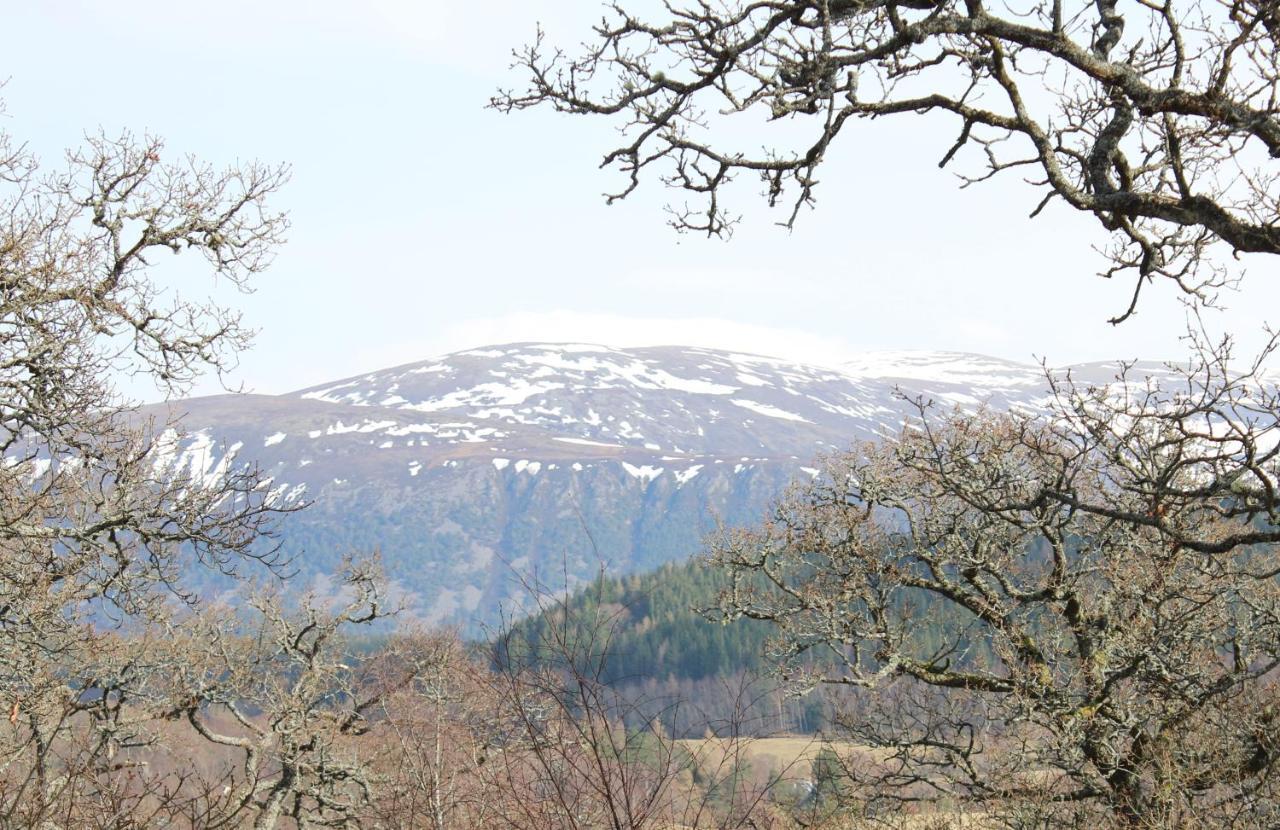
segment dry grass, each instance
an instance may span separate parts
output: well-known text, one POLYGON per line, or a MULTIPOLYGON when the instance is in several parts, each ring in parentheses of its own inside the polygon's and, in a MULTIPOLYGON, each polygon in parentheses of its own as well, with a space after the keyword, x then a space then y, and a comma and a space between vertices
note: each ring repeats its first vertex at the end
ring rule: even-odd
POLYGON ((745 739, 728 739, 710 738, 681 740, 676 742, 690 752, 703 765, 722 762, 731 754, 736 754, 765 769, 788 773, 790 777, 805 777, 809 774, 810 764, 823 748, 830 748, 843 757, 862 754, 867 755, 874 751, 869 748, 847 741, 824 741, 812 736, 785 736, 780 737, 745 739))
MULTIPOLYGON (((869 758, 876 753, 871 748, 848 741, 824 741, 811 736, 784 736, 758 739, 726 739, 712 738, 679 740, 678 744, 690 752, 704 770, 729 766, 735 758, 748 761, 757 773, 794 780, 809 778, 813 761, 823 749, 830 748, 843 758, 860 755, 869 758)), ((882 816, 873 821, 852 816, 833 816, 820 825, 821 830, 989 830, 995 826, 990 816, 980 813, 943 812, 882 816)))
POLYGON ((735 752, 756 761, 763 761, 777 767, 811 762, 824 746, 829 746, 841 753, 857 749, 856 745, 840 742, 827 743, 809 736, 740 739, 724 739, 716 738, 686 739, 676 742, 697 758, 718 759, 735 752))

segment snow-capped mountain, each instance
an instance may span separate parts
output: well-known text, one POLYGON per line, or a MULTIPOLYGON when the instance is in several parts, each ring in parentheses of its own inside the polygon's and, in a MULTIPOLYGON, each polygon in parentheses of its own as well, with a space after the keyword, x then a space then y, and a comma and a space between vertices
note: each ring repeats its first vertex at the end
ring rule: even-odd
MULTIPOLYGON (((301 583, 330 572, 345 553, 379 550, 390 576, 426 619, 489 623, 517 592, 518 576, 555 583, 590 578, 603 565, 618 572, 644 569, 697 552, 700 538, 718 523, 755 523, 763 517, 770 501, 797 475, 808 475, 815 456, 897 431, 908 408, 901 395, 927 397, 943 407, 1041 407, 1048 386, 1041 367, 974 355, 918 352, 874 353, 840 366, 821 367, 754 355, 681 347, 617 349, 594 345, 522 343, 465 351, 276 396, 228 395, 187 400, 167 405, 182 417, 187 436, 169 442, 156 464, 197 476, 212 475, 230 463, 257 462, 270 476, 275 499, 313 504, 284 523, 285 546, 295 555, 301 583)), ((1106 383, 1117 369, 1110 364, 1071 367, 1076 378, 1106 383)))

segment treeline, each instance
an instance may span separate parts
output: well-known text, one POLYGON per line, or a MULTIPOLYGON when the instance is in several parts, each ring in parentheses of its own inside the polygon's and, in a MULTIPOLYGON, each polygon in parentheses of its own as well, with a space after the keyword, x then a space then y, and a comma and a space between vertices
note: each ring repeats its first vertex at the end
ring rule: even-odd
POLYGON ((668 563, 651 572, 615 577, 603 576, 567 595, 541 597, 536 612, 510 626, 494 643, 493 660, 500 669, 506 664, 535 666, 560 659, 564 652, 576 654, 580 671, 589 672, 620 697, 652 713, 676 737, 737 734, 817 733, 830 723, 834 713, 828 696, 798 696, 770 672, 774 664, 769 653, 770 627, 755 620, 741 619, 730 625, 711 623, 704 614, 729 584, 725 573, 696 558, 680 563, 668 563))
MULTIPOLYGON (((771 640, 778 633, 775 625, 744 617, 725 624, 708 618, 731 581, 727 572, 699 556, 681 563, 670 563, 648 573, 600 578, 568 595, 544 599, 538 611, 510 627, 498 652, 520 662, 537 663, 539 649, 552 640, 582 655, 590 654, 599 680, 635 698, 668 703, 662 715, 666 727, 684 737, 707 728, 707 724, 730 723, 755 735, 787 733, 816 734, 831 730, 838 712, 850 708, 852 692, 806 692, 801 681, 788 682, 805 671, 834 670, 842 655, 825 644, 788 661, 771 640), (786 660, 789 672, 779 671, 786 660)), ((917 652, 924 655, 950 650, 958 661, 974 664, 993 660, 983 644, 965 642, 966 616, 921 595, 905 600, 916 620, 913 633, 917 652)))
MULTIPOLYGON (((569 595, 543 604, 541 611, 517 623, 503 636, 530 644, 546 637, 550 627, 591 627, 593 638, 609 637, 601 679, 614 684, 627 684, 643 680, 690 681, 729 677, 740 673, 763 674, 769 669, 766 653, 770 631, 767 625, 746 618, 733 625, 710 624, 701 611, 715 604, 718 594, 729 585, 725 574, 697 558, 681 563, 671 563, 647 573, 601 578, 569 595), (607 632, 593 630, 607 625, 607 632)), ((587 639, 587 631, 577 631, 572 637, 587 639)))

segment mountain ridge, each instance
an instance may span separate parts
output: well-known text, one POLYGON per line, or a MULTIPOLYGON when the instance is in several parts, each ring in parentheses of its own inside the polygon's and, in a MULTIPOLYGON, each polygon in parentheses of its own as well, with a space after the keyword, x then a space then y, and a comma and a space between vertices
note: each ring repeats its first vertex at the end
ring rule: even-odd
MULTIPOLYGON (((142 410, 160 420, 182 413, 185 435, 174 433, 156 465, 167 474, 211 475, 231 463, 255 463, 267 474, 273 500, 313 504, 282 523, 283 542, 300 567, 303 582, 322 580, 348 552, 379 549, 389 576, 424 620, 473 626, 493 623, 501 608, 518 606, 522 576, 560 574, 576 585, 591 578, 603 566, 614 574, 631 573, 689 557, 716 523, 753 524, 764 518, 769 504, 793 478, 812 474, 812 458, 897 432, 910 409, 905 398, 921 395, 942 406, 1043 409, 1048 384, 1040 367, 966 353, 900 352, 866 356, 841 369, 731 351, 676 346, 624 349, 587 344, 515 343, 471 349, 310 386, 282 395, 217 395, 153 405, 142 410)), ((1085 383, 1115 371, 1105 363, 1070 367, 1085 383)), ((1165 373, 1157 364, 1141 364, 1140 372, 1165 373)))

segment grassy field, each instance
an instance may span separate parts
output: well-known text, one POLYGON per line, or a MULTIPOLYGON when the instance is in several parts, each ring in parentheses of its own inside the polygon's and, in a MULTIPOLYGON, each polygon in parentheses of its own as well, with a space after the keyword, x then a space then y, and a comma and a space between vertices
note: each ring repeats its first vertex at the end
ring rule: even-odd
MULTIPOLYGON (((728 769, 735 759, 748 761, 756 774, 765 777, 779 776, 794 781, 811 778, 812 762, 824 748, 830 748, 842 757, 870 756, 874 750, 848 741, 824 741, 811 736, 782 736, 769 738, 743 739, 726 739, 712 738, 679 740, 678 744, 690 752, 704 770, 728 769)), ((946 830, 991 830, 995 824, 987 815, 972 813, 943 812, 915 815, 883 816, 873 822, 850 817, 831 816, 821 823, 822 830, 946 830)))
POLYGON ((829 747, 842 756, 868 751, 850 742, 826 742, 811 736, 784 736, 780 737, 745 739, 727 739, 711 738, 682 740, 677 742, 704 765, 720 763, 727 755, 735 753, 761 767, 776 771, 788 771, 788 777, 807 777, 813 760, 824 747, 829 747))

